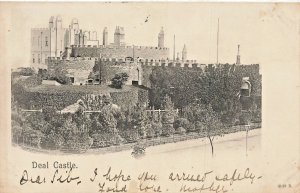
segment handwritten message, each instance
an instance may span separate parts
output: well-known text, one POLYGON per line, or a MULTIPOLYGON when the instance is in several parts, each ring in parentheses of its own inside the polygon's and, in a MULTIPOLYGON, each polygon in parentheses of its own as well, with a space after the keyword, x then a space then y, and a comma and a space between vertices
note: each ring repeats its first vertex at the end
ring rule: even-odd
POLYGON ((92 171, 90 177, 86 179, 77 174, 76 176, 73 171, 78 169, 77 165, 71 162, 63 163, 55 162, 50 165, 48 162, 44 163, 40 163, 32 162, 32 169, 49 169, 51 166, 54 170, 53 173, 46 177, 41 175, 32 175, 29 170, 24 170, 20 177, 19 183, 21 186, 25 186, 30 183, 33 184, 45 184, 47 183, 52 184, 56 183, 63 184, 73 184, 77 186, 94 184, 97 188, 97 192, 128 192, 131 181, 137 182, 135 192, 171 192, 169 187, 166 184, 172 188, 177 187, 176 192, 206 192, 223 193, 230 192, 229 188, 242 181, 247 183, 252 184, 262 178, 262 176, 253 173, 249 167, 242 170, 236 169, 228 173, 220 174, 212 170, 207 171, 190 173, 186 172, 170 172, 165 176, 160 176, 150 171, 145 171, 139 172, 139 174, 134 176, 121 170, 114 169, 110 167, 103 171, 100 171, 97 167, 92 171), (169 183, 161 183, 166 181, 169 183))

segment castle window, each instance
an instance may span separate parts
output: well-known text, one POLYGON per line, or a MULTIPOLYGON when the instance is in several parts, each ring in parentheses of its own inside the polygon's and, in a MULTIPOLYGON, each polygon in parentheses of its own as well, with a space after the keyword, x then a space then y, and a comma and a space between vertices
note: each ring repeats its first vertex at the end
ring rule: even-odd
POLYGON ((47 48, 48 44, 48 37, 46 35, 45 40, 45 45, 47 48))
POLYGON ((74 77, 70 77, 71 83, 74 83, 74 77))
POLYGON ((38 63, 40 63, 40 54, 38 54, 38 63))
POLYGON ((35 63, 34 53, 32 56, 33 59, 32 62, 35 63))

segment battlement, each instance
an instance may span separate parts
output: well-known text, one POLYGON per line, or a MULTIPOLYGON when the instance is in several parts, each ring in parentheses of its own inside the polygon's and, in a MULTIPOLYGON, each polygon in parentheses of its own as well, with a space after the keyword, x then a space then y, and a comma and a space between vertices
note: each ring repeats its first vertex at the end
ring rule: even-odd
POLYGON ((166 60, 148 59, 138 59, 134 61, 127 60, 123 58, 99 58, 98 61, 112 62, 116 62, 112 65, 132 64, 137 65, 152 66, 156 66, 175 67, 187 67, 191 68, 196 67, 200 67, 202 68, 208 66, 205 64, 201 64, 199 63, 195 60, 188 60, 184 61, 176 60, 177 61, 170 60, 166 60))
MULTIPOLYGON (((47 30, 49 31, 52 30, 53 31, 57 28, 31 28, 31 31, 42 31, 43 29, 43 31, 47 30)), ((68 28, 59 28, 63 30, 68 30, 68 28)))
POLYGON ((149 50, 147 49, 154 50, 169 50, 169 48, 165 47, 161 47, 145 46, 125 46, 107 45, 109 46, 100 45, 96 46, 98 45, 71 45, 72 48, 101 48, 118 49, 130 49, 134 50, 132 49, 141 50, 149 50))
POLYGON ((31 28, 31 31, 38 31, 47 30, 51 30, 48 28, 31 28))
POLYGON ((70 57, 67 59, 68 58, 53 57, 48 57, 48 61, 87 61, 85 60, 95 61, 99 60, 98 58, 86 57, 70 57))
POLYGON ((136 57, 148 59, 150 58, 157 59, 167 59, 169 56, 169 48, 164 47, 164 48, 157 47, 139 46, 122 46, 110 45, 106 46, 100 45, 101 46, 81 45, 72 45, 71 57, 95 57, 95 58, 99 57, 112 58, 122 58, 131 57, 138 58, 136 57))
POLYGON ((74 61, 97 61, 112 62, 111 65, 114 66, 131 65, 135 66, 139 65, 148 66, 155 66, 176 67, 187 67, 191 68, 198 67, 204 68, 203 67, 207 66, 207 64, 201 64, 199 63, 195 60, 185 60, 187 61, 175 60, 176 61, 165 59, 167 60, 147 59, 138 59, 134 61, 123 58, 113 58, 105 57, 101 58, 91 57, 71 57, 67 59, 66 58, 54 57, 48 57, 48 60, 53 62, 74 61))

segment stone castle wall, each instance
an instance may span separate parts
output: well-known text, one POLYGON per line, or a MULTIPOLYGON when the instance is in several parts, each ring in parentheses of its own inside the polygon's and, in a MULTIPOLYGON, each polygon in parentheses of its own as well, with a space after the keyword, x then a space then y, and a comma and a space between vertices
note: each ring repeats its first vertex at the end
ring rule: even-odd
POLYGON ((86 59, 83 58, 79 59, 64 60, 56 59, 48 59, 48 70, 49 72, 54 71, 54 69, 58 67, 62 69, 67 71, 67 76, 75 78, 74 79, 74 83, 72 84, 76 85, 85 84, 88 78, 88 77, 92 71, 95 64, 95 59, 86 59))
POLYGON ((123 62, 122 62, 102 61, 98 61, 98 64, 102 66, 99 69, 101 75, 100 76, 103 84, 109 84, 111 83, 111 79, 115 76, 115 74, 121 73, 125 73, 128 74, 129 78, 128 79, 125 83, 125 85, 132 85, 132 82, 135 81, 141 84, 141 79, 142 71, 141 66, 136 64, 137 63, 123 62))
POLYGON ((133 46, 120 46, 80 46, 82 47, 77 46, 73 46, 72 49, 71 57, 98 57, 113 58, 117 58, 134 57, 138 57, 146 59, 156 59, 156 60, 169 58, 169 48, 151 47, 133 46))
POLYGON ((63 70, 67 70, 67 76, 74 78, 74 84, 76 85, 85 84, 93 70, 94 66, 95 66, 97 70, 96 74, 98 73, 103 85, 104 84, 110 85, 112 77, 119 73, 127 73, 129 76, 128 80, 124 83, 127 85, 132 85, 134 82, 147 87, 151 87, 149 79, 153 69, 159 67, 191 68, 200 69, 204 70, 206 65, 197 63, 193 60, 181 61, 160 60, 148 59, 144 60, 140 59, 141 60, 133 62, 131 61, 127 61, 123 59, 109 58, 91 58, 87 57, 85 58, 79 57, 81 58, 71 58, 67 60, 66 59, 52 58, 48 58, 48 69, 50 72, 59 66, 63 70))

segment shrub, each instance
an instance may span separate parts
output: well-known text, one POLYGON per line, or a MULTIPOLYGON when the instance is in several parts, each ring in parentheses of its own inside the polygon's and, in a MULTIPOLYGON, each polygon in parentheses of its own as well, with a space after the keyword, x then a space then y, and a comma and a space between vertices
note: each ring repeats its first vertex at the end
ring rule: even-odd
POLYGON ((40 132, 42 131, 34 130, 33 130, 27 127, 28 128, 23 129, 22 135, 23 141, 26 144, 37 148, 41 148, 41 144, 42 138, 46 137, 40 132))
POLYGON ((121 89, 125 81, 127 81, 129 76, 128 75, 127 73, 117 73, 119 74, 115 74, 115 75, 111 80, 111 86, 118 89, 121 89))
POLYGON ((49 74, 45 75, 45 78, 49 80, 54 80, 61 84, 71 84, 71 79, 67 75, 66 76, 67 72, 66 70, 62 68, 63 67, 59 65, 52 71, 47 73, 49 74))
POLYGON ((22 128, 17 122, 12 120, 12 129, 11 133, 12 137, 12 141, 15 143, 20 143, 20 141, 22 137, 22 128))
POLYGON ((150 123, 146 125, 145 128, 146 136, 147 138, 151 138, 155 137, 156 133, 155 129, 153 128, 151 123, 150 123))
POLYGON ((161 122, 153 122, 155 121, 151 122, 152 127, 155 133, 155 137, 157 137, 161 135, 162 131, 162 126, 161 122))
POLYGON ((182 127, 186 129, 187 129, 190 123, 189 122, 186 118, 179 118, 175 120, 174 124, 173 124, 175 129, 180 128, 178 127, 182 127))
POLYGON ((201 122, 200 121, 196 121, 195 124, 195 131, 199 131, 198 132, 205 130, 205 125, 201 122))
POLYGON ((196 125, 190 122, 187 127, 186 130, 188 132, 193 132, 197 131, 195 126, 196 125))
POLYGON ((175 129, 175 134, 181 134, 182 135, 186 133, 186 129, 182 127, 177 127, 179 128, 175 129))
POLYGON ((129 143, 137 142, 139 139, 140 138, 139 135, 138 131, 130 129, 126 130, 125 130, 121 132, 120 133, 121 137, 123 137, 126 142, 129 143))
POLYGON ((251 119, 251 115, 250 112, 245 112, 241 114, 239 118, 239 121, 241 125, 246 125, 250 124, 251 119))
POLYGON ((110 146, 115 145, 119 145, 123 140, 123 138, 117 134, 109 133, 104 133, 102 134, 94 134, 92 135, 93 141, 93 148, 109 147, 110 146))
POLYGON ((90 148, 93 143, 93 140, 88 134, 84 133, 76 133, 78 134, 74 134, 68 139, 67 139, 63 145, 63 150, 69 151, 72 152, 84 152, 90 148))
POLYGON ((26 76, 33 76, 31 75, 35 74, 35 72, 33 68, 27 67, 25 68, 21 68, 20 72, 19 70, 19 75, 26 76))
POLYGON ((59 149, 63 146, 64 142, 64 139, 62 135, 54 133, 55 132, 51 132, 47 137, 43 138, 43 140, 41 142, 41 147, 45 149, 59 149))
POLYGON ((261 111, 259 108, 257 111, 256 109, 253 113, 252 111, 252 117, 251 121, 255 123, 260 123, 262 121, 261 116, 261 111))
POLYGON ((175 133, 175 129, 174 129, 172 124, 165 124, 163 125, 162 134, 160 135, 165 136, 169 136, 174 134, 175 133))

